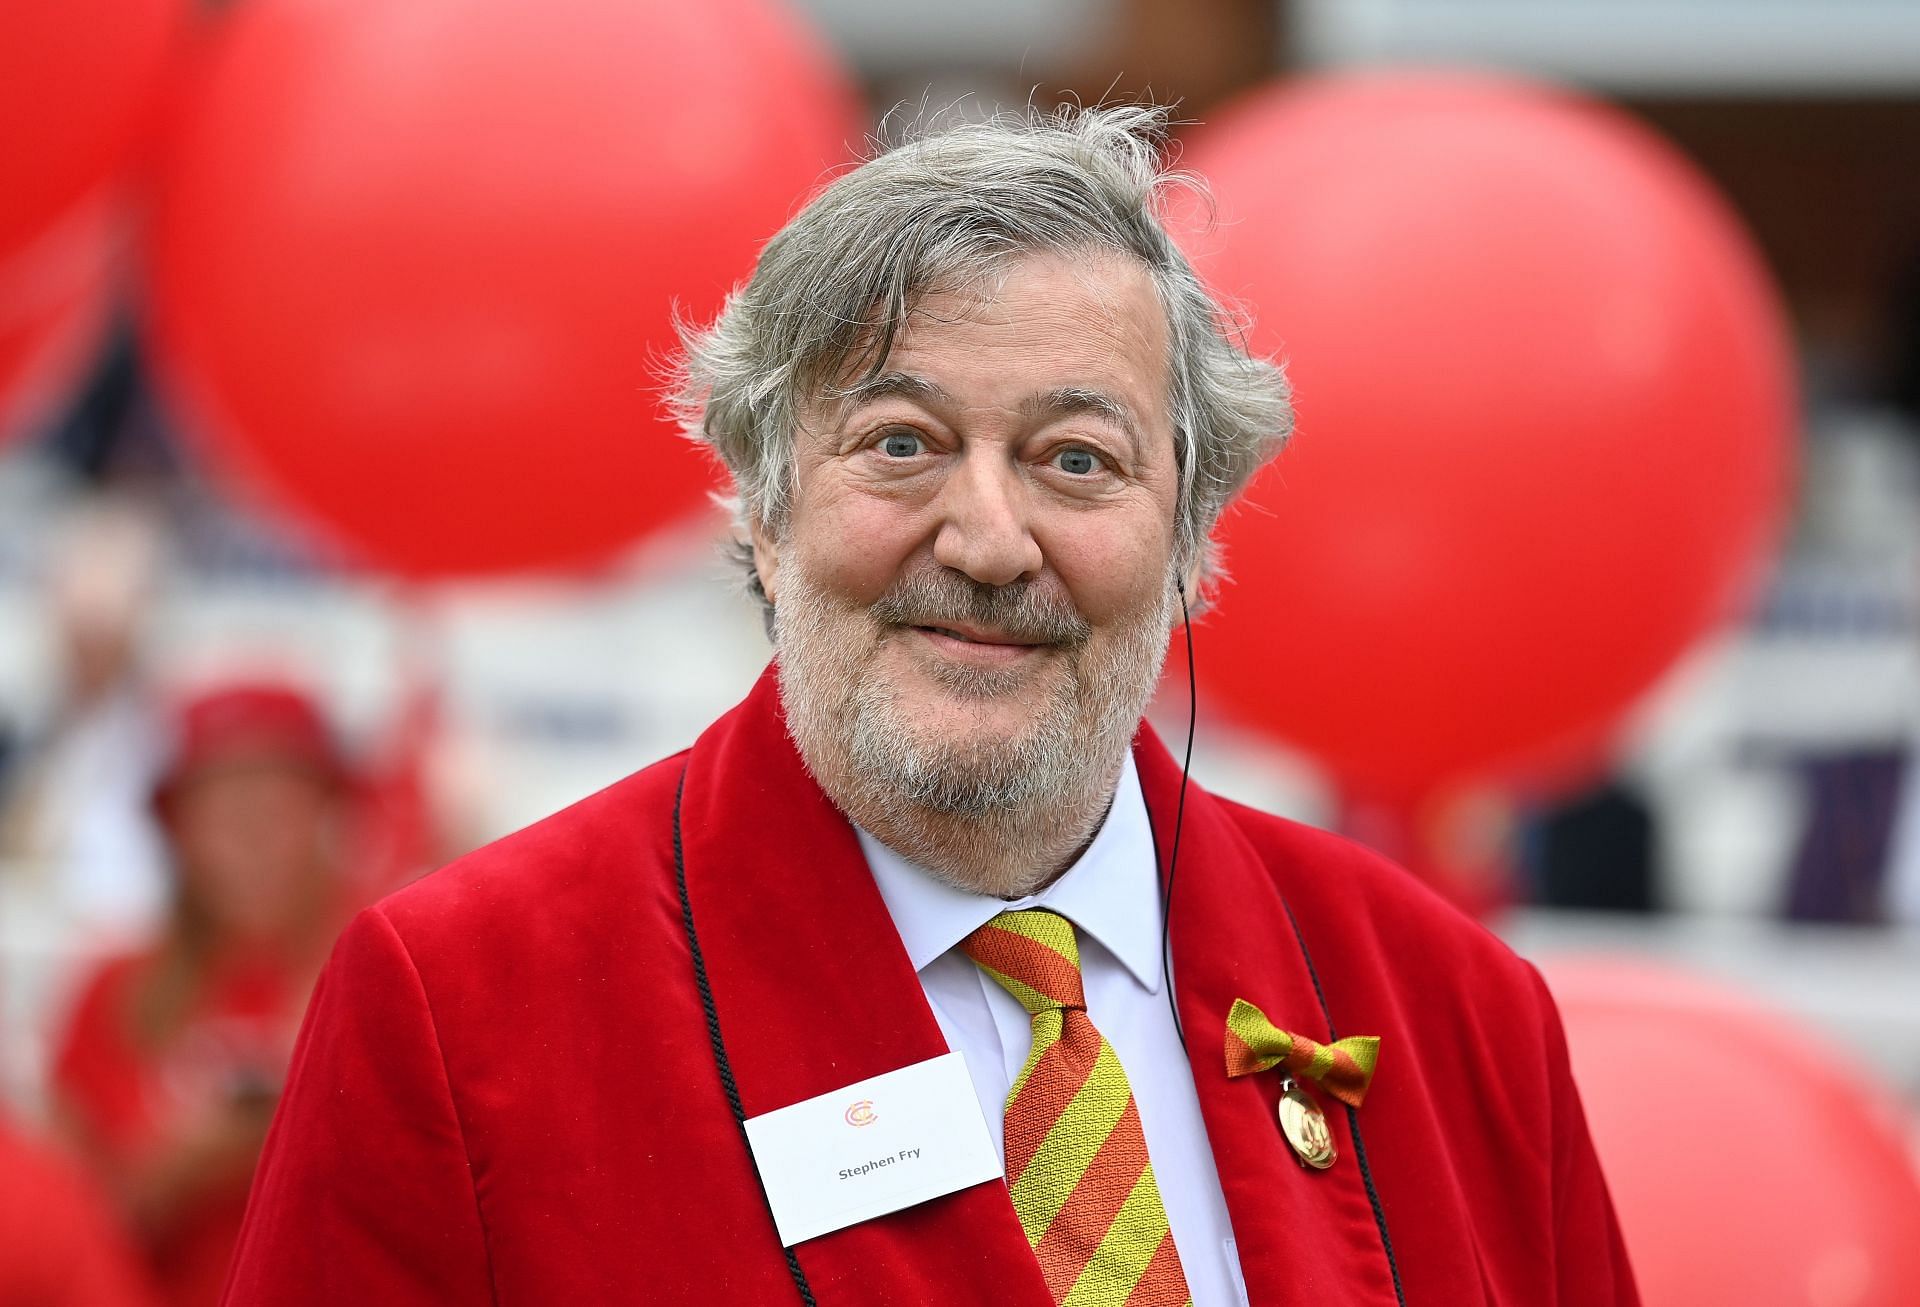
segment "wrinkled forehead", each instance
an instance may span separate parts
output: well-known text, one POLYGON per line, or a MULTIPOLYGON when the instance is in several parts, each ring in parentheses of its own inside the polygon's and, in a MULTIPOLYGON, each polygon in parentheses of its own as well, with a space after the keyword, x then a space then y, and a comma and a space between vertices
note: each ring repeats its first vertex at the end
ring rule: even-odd
POLYGON ((895 365, 903 354, 917 353, 916 346, 960 326, 1019 328, 1029 321, 1052 316, 1062 301, 1027 293, 1034 282, 1065 287, 1090 338, 1127 342, 1163 366, 1170 357, 1168 316, 1158 284, 1146 266, 1127 252, 1097 247, 1078 247, 1055 251, 1011 251, 984 266, 926 269, 917 283, 911 282, 897 304, 871 304, 864 320, 852 323, 804 376, 803 406, 815 416, 830 416, 879 396, 925 399, 925 382, 895 365))

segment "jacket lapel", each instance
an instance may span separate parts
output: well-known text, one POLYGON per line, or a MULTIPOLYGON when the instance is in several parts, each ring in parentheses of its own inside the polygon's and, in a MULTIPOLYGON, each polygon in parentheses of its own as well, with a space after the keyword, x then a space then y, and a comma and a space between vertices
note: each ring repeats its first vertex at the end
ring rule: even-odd
MULTIPOLYGON (((1298 1164, 1277 1125, 1281 1077, 1277 1070, 1230 1080, 1225 1071, 1225 1016, 1237 997, 1259 1005, 1276 1024, 1325 1042, 1328 1024, 1280 893, 1290 867, 1269 867, 1218 799, 1189 784, 1171 907, 1171 934, 1177 999, 1202 1113, 1225 1196, 1250 1301, 1255 1306, 1299 1302, 1394 1303, 1395 1295, 1343 1108, 1328 1096, 1317 1093, 1340 1154, 1332 1169, 1316 1172, 1298 1164)), ((1150 728, 1143 728, 1135 756, 1166 884, 1181 770, 1150 728)), ((1338 997, 1328 996, 1338 1021, 1338 997)))
MULTIPOLYGON (((689 756, 681 807, 682 843, 688 893, 726 1047, 745 1112, 750 1117, 945 1053, 947 1048, 850 826, 808 773, 786 731, 771 666, 746 701, 702 736, 689 756)), ((821 1303, 974 1303, 1040 1307, 1051 1302, 1002 1183, 988 1182, 802 1243, 796 1256, 821 1303)))

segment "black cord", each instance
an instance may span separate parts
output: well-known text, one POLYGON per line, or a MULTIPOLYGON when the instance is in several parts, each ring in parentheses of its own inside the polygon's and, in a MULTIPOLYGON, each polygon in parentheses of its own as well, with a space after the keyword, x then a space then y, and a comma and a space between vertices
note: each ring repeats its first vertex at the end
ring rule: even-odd
POLYGON ((1176 1033, 1184 1054, 1190 1057, 1174 990, 1170 945, 1170 926, 1174 882, 1184 817, 1184 808, 1193 751, 1197 713, 1197 696, 1191 623, 1183 584, 1177 581, 1186 644, 1189 691, 1189 719, 1182 773, 1176 808, 1176 816, 1163 895, 1163 924, 1162 937, 1163 977, 1176 1033))
MULTIPOLYGON (((1191 622, 1183 586, 1178 583, 1186 642, 1189 695, 1189 724, 1174 829, 1163 899, 1162 956, 1169 1006, 1182 1048, 1186 1053, 1186 1041, 1174 993, 1170 946, 1170 928, 1173 891, 1197 719, 1197 693, 1191 622)), ((1357 1162, 1384 1251, 1398 1306, 1405 1307, 1406 1302, 1383 1208, 1370 1171, 1356 1111, 1350 1104, 1345 1106, 1357 1162)), ((1332 1040, 1337 1039, 1328 1002, 1297 919, 1283 896, 1281 903, 1294 934, 1332 1040)))
MULTIPOLYGON (((1381 1240, 1399 1307, 1405 1307, 1406 1302, 1383 1208, 1370 1172, 1356 1110, 1350 1105, 1345 1105, 1357 1162, 1381 1240)), ((1282 905, 1294 933, 1328 1029, 1330 1042, 1338 1038, 1327 1000, 1300 926, 1289 905, 1282 898, 1282 905)))
MULTIPOLYGON (((673 816, 673 846, 676 876, 682 919, 715 1063, 733 1116, 751 1156, 751 1146, 746 1137, 744 1109, 726 1051, 712 991, 698 939, 687 885, 681 826, 681 808, 686 772, 684 766, 677 787, 673 816)), ((803 1302, 809 1307, 817 1307, 817 1303, 793 1247, 783 1249, 789 1272, 803 1302)))

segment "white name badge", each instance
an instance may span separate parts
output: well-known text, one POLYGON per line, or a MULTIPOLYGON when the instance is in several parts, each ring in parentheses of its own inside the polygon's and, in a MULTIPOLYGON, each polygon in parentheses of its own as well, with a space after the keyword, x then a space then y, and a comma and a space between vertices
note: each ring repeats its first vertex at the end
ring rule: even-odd
POLYGON ((745 1132, 784 1247, 1004 1175, 961 1055, 951 1052, 746 1120, 745 1132))

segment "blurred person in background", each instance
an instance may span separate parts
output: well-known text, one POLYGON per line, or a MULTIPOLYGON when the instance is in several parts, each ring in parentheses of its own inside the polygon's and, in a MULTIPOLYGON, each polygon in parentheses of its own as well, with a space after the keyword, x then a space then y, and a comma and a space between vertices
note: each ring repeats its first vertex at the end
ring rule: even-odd
POLYGON ((4 1307, 151 1307, 154 1303, 145 1275, 105 1200, 67 1160, 29 1140, 0 1118, 0 1304, 4 1307))
POLYGON ((183 471, 176 453, 177 437, 157 396, 135 321, 124 315, 114 322, 104 348, 74 402, 44 436, 45 449, 79 486, 160 492, 179 479, 183 471))
POLYGON ((1920 766, 1914 765, 1912 758, 1920 753, 1920 740, 1909 755, 1904 786, 1892 833, 1888 872, 1888 915, 1895 922, 1920 928, 1920 766))
POLYGON ((165 909, 166 877, 163 841, 149 803, 159 759, 159 735, 141 656, 163 561, 161 534, 151 516, 134 504, 108 500, 85 505, 69 519, 55 544, 46 586, 46 607, 59 693, 43 721, 30 724, 0 809, 0 854, 39 879, 33 889, 60 925, 77 933, 85 944, 111 948, 150 933, 165 909))
POLYGON ((1832 406, 1851 421, 1836 420, 1824 434, 1824 464, 1816 464, 1803 508, 1814 542, 1805 552, 1853 580, 1852 587, 1832 586, 1805 620, 1837 647, 1904 653, 1907 685, 1881 685, 1876 713, 1836 736, 1803 746, 1794 761, 1806 792, 1808 814, 1795 849, 1782 907, 1795 920, 1857 924, 1920 920, 1920 691, 1913 678, 1920 669, 1920 406, 1920 251, 1914 252, 1889 294, 1883 330, 1884 378, 1864 403, 1832 406))
POLYGON ((274 1111, 299 1018, 326 950, 343 921, 343 856, 351 789, 344 761, 315 705, 299 691, 280 685, 234 683, 202 692, 180 708, 171 756, 151 796, 168 844, 174 891, 164 928, 152 946, 105 961, 85 987, 53 1070, 56 1119, 118 1202, 168 1303, 202 1307, 217 1302, 266 1127, 274 1111))
MULTIPOLYGON (((1898 923, 1920 927, 1920 722, 1910 722, 1901 761, 1902 781, 1890 818, 1886 878, 1886 916, 1898 923)), ((1920 248, 1911 253, 1893 299, 1892 395, 1904 419, 1901 430, 1914 445, 1920 445, 1920 248)), ((1920 674, 1920 557, 1912 557, 1908 629, 1915 657, 1916 674, 1920 674)))
MULTIPOLYGON (((1885 916, 1894 923, 1920 928, 1920 721, 1911 724, 1900 760, 1901 782, 1888 816, 1887 847, 1885 875, 1885 916)), ((1913 638, 1916 674, 1920 674, 1920 558, 1916 558, 1912 612, 1917 616, 1909 630, 1913 638)), ((1915 358, 1915 371, 1920 373, 1920 358, 1915 358)), ((1914 352, 1920 356, 1920 340, 1916 341, 1914 352)))

